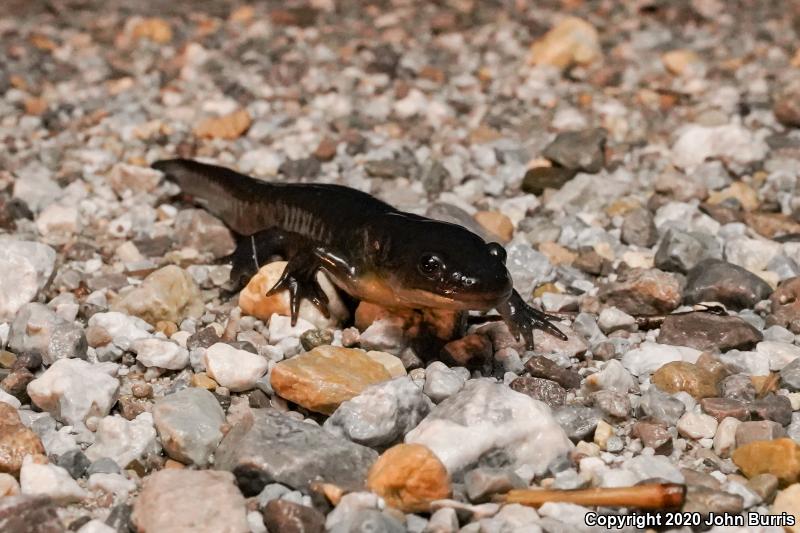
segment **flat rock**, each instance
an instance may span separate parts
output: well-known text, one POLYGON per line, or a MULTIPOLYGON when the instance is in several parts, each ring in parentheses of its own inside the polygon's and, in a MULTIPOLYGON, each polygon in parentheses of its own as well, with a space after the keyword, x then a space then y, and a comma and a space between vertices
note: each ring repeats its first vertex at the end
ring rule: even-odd
POLYGON ((719 259, 706 259, 693 267, 687 274, 684 292, 684 303, 691 304, 706 302, 718 302, 729 308, 737 310, 753 307, 756 303, 769 297, 772 292, 771 287, 762 279, 744 268, 719 259))
POLYGON ((311 482, 321 480, 344 487, 362 488, 368 470, 377 457, 377 453, 370 449, 333 435, 318 426, 301 422, 276 412, 262 409, 253 409, 253 422, 243 422, 235 426, 228 432, 217 450, 215 464, 217 468, 234 472, 239 486, 246 495, 257 494, 266 484, 278 482, 296 489, 307 489, 311 482))
POLYGON ((668 313, 680 305, 682 297, 682 285, 680 281, 675 275, 654 269, 633 268, 621 276, 616 282, 610 283, 601 288, 599 295, 600 299, 607 305, 614 306, 631 315, 650 315, 668 313))
POLYGON ((82 425, 89 416, 101 417, 108 414, 115 401, 119 387, 119 381, 110 375, 109 370, 115 372, 116 365, 91 364, 81 359, 59 359, 40 376, 28 385, 27 392, 33 402, 41 409, 50 413, 58 420, 71 425, 82 425))
POLYGON ((405 376, 369 386, 362 393, 340 404, 336 411, 324 422, 324 428, 334 434, 339 435, 359 444, 372 447, 391 445, 399 441, 431 411, 432 403, 410 377, 405 376))
POLYGON ((427 512, 432 501, 448 498, 451 493, 450 479, 446 468, 431 450, 420 444, 400 444, 391 448, 382 454, 370 469, 367 480, 367 487, 385 500, 387 504, 404 512, 427 512))
POLYGON ((406 443, 426 445, 439 457, 452 475, 475 463, 487 452, 503 450, 515 465, 527 465, 537 473, 543 473, 552 460, 567 453, 572 449, 572 445, 564 432, 552 416, 548 407, 544 404, 488 379, 470 380, 461 391, 441 403, 413 430, 406 437, 406 443))
POLYGON ((738 317, 730 316, 722 316, 706 312, 691 312, 668 315, 663 322, 657 341, 660 343, 681 346, 686 346, 704 351, 739 349, 745 350, 753 347, 763 339, 761 332, 751 325, 738 317))
POLYGON ((155 326, 160 321, 167 321, 179 323, 186 317, 197 318, 204 312, 204 306, 199 288, 189 273, 176 265, 169 265, 152 273, 145 278, 141 285, 126 293, 112 306, 112 310, 119 311, 138 317, 155 326))
POLYGON ((385 367, 359 350, 330 346, 320 346, 310 351, 279 363, 272 369, 270 382, 277 394, 308 409, 330 415, 343 401, 351 399, 365 390, 368 386, 388 380, 391 376, 385 367))
POLYGON ((245 499, 234 484, 234 476, 228 472, 205 470, 197 471, 185 469, 167 469, 156 472, 143 480, 141 492, 135 502, 131 518, 139 533, 159 533, 169 531, 191 531, 201 533, 249 533, 250 529, 246 519, 245 499))
POLYGON ((170 457, 183 463, 204 466, 208 465, 212 455, 223 437, 222 428, 225 421, 225 414, 213 394, 206 390, 198 388, 187 388, 159 399, 153 407, 153 419, 163 447, 170 457))
POLYGON ((534 355, 525 362, 525 369, 534 377, 554 381, 566 389, 575 389, 580 387, 581 377, 576 371, 563 368, 547 357, 534 355))

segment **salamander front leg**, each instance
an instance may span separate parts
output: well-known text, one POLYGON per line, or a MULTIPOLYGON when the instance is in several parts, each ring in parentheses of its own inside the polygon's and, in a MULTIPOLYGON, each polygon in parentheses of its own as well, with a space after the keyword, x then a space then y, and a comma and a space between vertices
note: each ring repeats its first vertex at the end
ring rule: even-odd
POLYGON ((304 299, 311 301, 323 314, 327 319, 330 315, 328 304, 328 298, 316 279, 316 275, 320 268, 320 260, 314 251, 304 251, 296 254, 289 261, 281 276, 274 286, 265 295, 270 296, 282 290, 288 289, 290 297, 291 323, 293 327, 296 323, 299 313, 300 302, 304 299))
POLYGON ((512 334, 517 337, 522 336, 528 349, 534 349, 534 329, 539 329, 562 340, 567 340, 567 337, 550 321, 556 318, 536 309, 525 303, 517 291, 513 289, 512 294, 506 302, 496 309, 507 324, 512 334))
POLYGON ((289 238, 289 234, 277 228, 272 228, 250 235, 237 236, 237 246, 234 252, 229 258, 232 265, 230 276, 235 291, 241 289, 273 255, 286 256, 289 238))

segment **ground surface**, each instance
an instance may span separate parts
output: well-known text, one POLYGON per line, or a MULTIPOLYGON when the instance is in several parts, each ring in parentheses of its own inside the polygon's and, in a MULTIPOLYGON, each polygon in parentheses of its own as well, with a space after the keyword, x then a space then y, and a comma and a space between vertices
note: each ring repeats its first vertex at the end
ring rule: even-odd
POLYGON ((0 515, 0 531, 43 531, 283 531, 295 516, 303 531, 523 531, 586 531, 586 507, 551 502, 536 510, 491 501, 514 487, 567 489, 669 482, 687 486, 684 510, 758 514, 774 524, 753 531, 782 531, 786 515, 800 516, 800 202, 800 2, 581 2, 334 2, 289 3, 9 1, 0 13, 0 515), (443 339, 444 349, 418 349, 420 317, 361 305, 354 316, 342 302, 328 321, 309 305, 293 329, 281 298, 264 299, 281 265, 265 268, 240 298, 226 286, 233 238, 221 222, 181 201, 149 163, 174 156, 203 158, 264 179, 339 183, 365 190, 401 208, 462 224, 506 246, 515 286, 533 304, 564 317, 565 343, 541 334, 530 353, 497 321, 443 339))

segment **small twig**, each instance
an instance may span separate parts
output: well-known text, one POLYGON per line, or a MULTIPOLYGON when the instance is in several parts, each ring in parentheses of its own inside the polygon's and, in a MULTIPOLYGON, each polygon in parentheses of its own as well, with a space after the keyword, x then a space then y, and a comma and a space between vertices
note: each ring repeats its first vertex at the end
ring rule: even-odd
POLYGON ((598 488, 571 490, 539 490, 531 489, 513 490, 497 499, 502 503, 516 503, 534 507, 538 507, 549 502, 571 503, 584 506, 595 507, 623 507, 645 509, 664 509, 680 507, 684 503, 685 493, 685 486, 677 484, 647 484, 638 486, 615 488, 598 488))

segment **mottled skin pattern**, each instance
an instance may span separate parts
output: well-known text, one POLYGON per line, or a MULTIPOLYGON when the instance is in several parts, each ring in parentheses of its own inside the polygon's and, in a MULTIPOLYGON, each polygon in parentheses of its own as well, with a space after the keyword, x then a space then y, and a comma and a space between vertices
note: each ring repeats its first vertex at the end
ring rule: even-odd
POLYGON ((163 172, 198 203, 217 216, 242 237, 234 255, 232 277, 238 283, 248 280, 272 255, 282 255, 289 262, 280 280, 270 292, 290 289, 292 321, 296 321, 300 301, 307 298, 327 314, 327 298, 315 280, 316 271, 322 269, 340 289, 354 297, 390 308, 473 310, 497 310, 515 335, 522 335, 529 347, 533 347, 533 329, 538 328, 562 339, 566 338, 550 321, 551 317, 527 305, 513 287, 510 275, 505 265, 505 250, 498 243, 488 243, 464 227, 400 211, 366 193, 340 185, 271 183, 255 179, 225 168, 182 159, 156 161, 152 167, 163 172))

